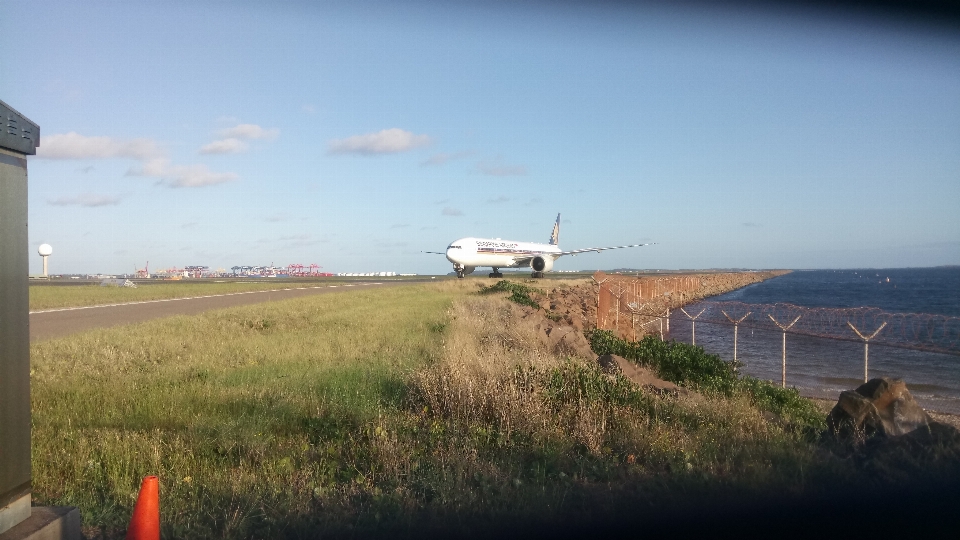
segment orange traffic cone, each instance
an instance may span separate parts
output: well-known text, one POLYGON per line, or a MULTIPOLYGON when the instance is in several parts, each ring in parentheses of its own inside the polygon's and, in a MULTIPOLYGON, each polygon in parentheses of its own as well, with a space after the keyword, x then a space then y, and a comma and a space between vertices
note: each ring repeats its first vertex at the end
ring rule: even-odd
POLYGON ((147 476, 143 480, 125 540, 160 540, 159 498, 158 476, 147 476))

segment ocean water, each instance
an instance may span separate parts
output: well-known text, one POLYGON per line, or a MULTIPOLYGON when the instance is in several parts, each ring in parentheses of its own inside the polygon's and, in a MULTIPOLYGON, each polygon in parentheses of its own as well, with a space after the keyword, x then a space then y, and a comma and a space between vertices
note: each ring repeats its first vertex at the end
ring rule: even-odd
MULTIPOLYGON (((789 303, 806 307, 876 307, 889 312, 925 313, 960 317, 960 267, 914 269, 870 269, 797 271, 710 299, 716 301, 737 301, 752 304, 789 303)), ((787 334, 786 383, 808 396, 835 399, 841 391, 855 388, 864 382, 864 346, 859 343, 787 334)), ((869 351, 869 377, 887 376, 903 379, 916 399, 927 409, 960 414, 960 356, 917 351, 871 344, 869 351)), ((782 336, 780 332, 740 326, 736 352, 744 373, 781 384, 782 336)), ((733 356, 733 327, 706 323, 696 324, 696 344, 729 361, 733 356)), ((690 343, 692 323, 678 311, 671 314, 670 338, 690 343)), ((697 306, 692 306, 687 311, 693 314, 697 306)))

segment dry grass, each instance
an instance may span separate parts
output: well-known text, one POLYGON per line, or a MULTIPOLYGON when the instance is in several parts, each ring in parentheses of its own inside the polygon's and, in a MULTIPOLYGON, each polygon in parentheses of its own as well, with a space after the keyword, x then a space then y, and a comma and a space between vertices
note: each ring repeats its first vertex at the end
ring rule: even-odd
POLYGON ((80 505, 88 533, 119 538, 129 515, 139 480, 146 473, 161 476, 164 536, 182 538, 302 538, 410 533, 438 525, 455 534, 496 523, 579 523, 610 518, 621 512, 648 514, 721 494, 809 493, 828 488, 837 472, 851 475, 795 429, 768 420, 744 397, 691 400, 653 395, 625 380, 603 374, 590 362, 551 355, 535 328, 535 319, 501 298, 473 294, 487 280, 456 280, 422 286, 318 296, 96 332, 34 345, 34 493, 39 503, 80 505))
POLYGON ((266 280, 262 282, 225 282, 219 283, 210 281, 196 282, 187 281, 143 284, 136 288, 104 286, 98 284, 61 286, 49 285, 31 285, 30 290, 30 311, 72 307, 100 305, 214 295, 230 294, 254 291, 262 291, 321 286, 341 283, 330 279, 313 283, 266 280))
POLYGON ((689 477, 723 483, 734 480, 751 489, 771 485, 794 486, 803 468, 813 459, 813 452, 798 435, 766 420, 745 398, 732 399, 706 398, 694 402, 646 394, 627 380, 604 375, 590 362, 553 356, 542 343, 531 319, 522 319, 520 308, 495 298, 473 297, 460 300, 453 308, 441 361, 413 374, 414 394, 433 415, 433 430, 442 431, 450 443, 438 449, 446 474, 470 486, 476 477, 502 491, 503 506, 471 490, 445 494, 450 500, 490 512, 524 512, 544 518, 587 509, 564 507, 562 501, 572 489, 585 490, 599 482, 625 485, 667 473, 676 482, 689 477))

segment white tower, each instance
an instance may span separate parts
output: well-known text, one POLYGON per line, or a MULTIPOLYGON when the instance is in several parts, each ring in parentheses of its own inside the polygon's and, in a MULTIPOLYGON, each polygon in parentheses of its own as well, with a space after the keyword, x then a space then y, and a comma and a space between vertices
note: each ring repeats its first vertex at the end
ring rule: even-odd
POLYGON ((48 244, 43 244, 39 246, 38 253, 42 257, 43 261, 43 276, 48 278, 48 256, 52 254, 52 247, 48 244))

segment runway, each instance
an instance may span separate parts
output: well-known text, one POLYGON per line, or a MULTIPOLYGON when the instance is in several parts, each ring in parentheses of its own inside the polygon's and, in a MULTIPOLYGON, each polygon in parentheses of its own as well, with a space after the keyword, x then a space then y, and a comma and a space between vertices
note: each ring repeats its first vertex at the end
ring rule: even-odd
POLYGON ((320 294, 378 287, 396 286, 423 282, 423 281, 362 282, 264 291, 253 291, 186 298, 159 300, 97 306, 73 307, 30 312, 30 340, 33 342, 56 338, 95 328, 104 328, 142 322, 153 319, 179 315, 194 315, 210 310, 310 296, 320 294))

